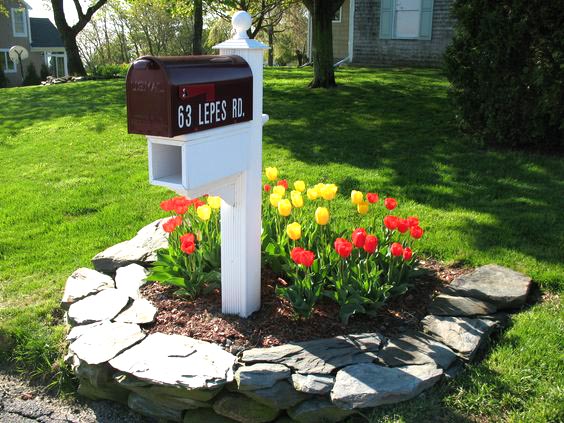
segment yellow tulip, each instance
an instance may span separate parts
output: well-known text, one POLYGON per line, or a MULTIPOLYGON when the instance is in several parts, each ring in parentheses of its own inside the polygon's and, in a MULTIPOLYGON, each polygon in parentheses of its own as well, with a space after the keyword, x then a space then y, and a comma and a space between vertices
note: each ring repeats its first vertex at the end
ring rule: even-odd
POLYGON ((366 215, 368 213, 369 207, 369 203, 363 201, 357 205, 357 209, 358 213, 362 215, 366 215))
POLYGON ((221 198, 218 196, 208 196, 207 198, 207 202, 209 206, 213 209, 220 209, 221 205, 221 198))
POLYGON ((299 191, 300 192, 304 192, 306 187, 304 181, 300 180, 294 182, 294 186, 295 190, 299 191))
POLYGON ((272 192, 279 195, 281 198, 285 196, 285 190, 284 186, 280 185, 279 185, 272 187, 272 192))
POLYGON ((319 195, 317 190, 315 188, 311 188, 307 190, 307 196, 309 200, 313 200, 312 201, 317 199, 319 195))
POLYGON ((266 167, 265 172, 266 175, 269 181, 275 181, 278 177, 278 171, 276 167, 266 167))
POLYGON ((279 203, 278 204, 278 211, 280 215, 286 217, 290 215, 291 213, 292 206, 290 200, 286 199, 281 199, 279 203))
POLYGON ((334 199, 338 189, 336 185, 334 184, 326 184, 320 192, 321 196, 326 200, 332 200, 334 199))
POLYGON ((201 205, 203 206, 198 207, 197 212, 198 217, 203 221, 205 221, 209 220, 211 214, 211 210, 210 206, 206 205, 201 205))
POLYGON ((273 194, 270 194, 270 204, 274 207, 278 207, 278 205, 281 200, 281 196, 275 193, 271 193, 273 194))
POLYGON ((325 207, 318 207, 315 212, 315 220, 317 224, 322 225, 326 225, 329 221, 330 216, 329 214, 329 210, 325 207))
POLYGON ((293 222, 287 226, 287 234, 289 238, 295 241, 300 239, 301 237, 301 226, 298 222, 293 222))
POLYGON ((294 207, 299 208, 303 207, 304 204, 301 192, 297 191, 291 191, 291 200, 292 204, 294 207))
POLYGON ((356 205, 358 205, 363 202, 363 193, 359 191, 353 190, 351 192, 351 202, 356 205))

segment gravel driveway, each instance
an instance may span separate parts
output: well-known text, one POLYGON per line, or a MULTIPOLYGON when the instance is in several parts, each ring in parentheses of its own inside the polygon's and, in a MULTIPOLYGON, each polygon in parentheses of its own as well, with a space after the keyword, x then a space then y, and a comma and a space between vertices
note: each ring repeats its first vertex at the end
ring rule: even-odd
POLYGON ((63 400, 42 393, 41 387, 33 387, 26 382, 0 369, 0 423, 30 423, 34 422, 49 423, 91 423, 95 422, 114 423, 128 423, 153 422, 154 420, 138 415, 122 405, 108 401, 72 400, 63 400))

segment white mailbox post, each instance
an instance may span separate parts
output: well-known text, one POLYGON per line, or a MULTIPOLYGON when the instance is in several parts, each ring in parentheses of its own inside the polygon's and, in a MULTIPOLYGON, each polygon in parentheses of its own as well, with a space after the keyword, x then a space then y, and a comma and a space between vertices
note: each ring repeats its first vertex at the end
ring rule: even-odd
MULTIPOLYGON (((252 72, 252 119, 233 124, 171 137, 148 135, 149 163, 149 177, 152 184, 167 187, 182 195, 196 197, 206 194, 221 196, 221 278, 222 312, 246 317, 260 308, 261 284, 261 253, 260 249, 261 221, 262 128, 269 116, 262 114, 263 96, 263 61, 264 51, 269 48, 257 40, 248 39, 247 33, 252 21, 248 12, 237 12, 231 17, 235 34, 233 38, 214 47, 219 50, 221 56, 239 56, 246 61, 252 72)), ((143 80, 130 82, 128 74, 128 90, 147 96, 159 94, 163 89, 159 82, 147 76, 143 80)), ((203 119, 201 109, 197 118, 182 105, 178 106, 173 103, 172 113, 176 113, 174 107, 178 107, 178 122, 174 122, 177 128, 187 124, 192 119, 203 119)), ((154 114, 137 120, 141 126, 155 124, 154 114)), ((159 67, 159 62, 151 63, 149 59, 139 61, 139 68, 159 67)), ((197 86, 197 90, 216 90, 208 83, 197 86)), ((243 120, 244 114, 234 101, 232 111, 237 110, 243 120)), ((216 107, 221 107, 219 100, 215 106, 216 116, 222 116, 216 107)), ((128 115, 133 108, 129 103, 137 99, 128 99, 128 115)), ((174 66, 170 66, 169 77, 173 78, 174 66)), ((189 93, 194 86, 186 88, 189 93)), ((166 62, 161 58, 161 65, 166 62)))

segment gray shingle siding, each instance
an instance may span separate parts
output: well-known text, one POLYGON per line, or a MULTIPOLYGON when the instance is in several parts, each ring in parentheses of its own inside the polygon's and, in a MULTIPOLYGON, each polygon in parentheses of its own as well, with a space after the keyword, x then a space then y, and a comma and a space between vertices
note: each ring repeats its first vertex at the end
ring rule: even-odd
POLYGON ((354 44, 353 63, 361 65, 384 66, 441 66, 445 49, 449 44, 453 35, 454 20, 450 12, 453 0, 434 0, 432 26, 432 33, 431 40, 407 40, 379 39, 380 17, 380 0, 356 0, 355 9, 354 44))

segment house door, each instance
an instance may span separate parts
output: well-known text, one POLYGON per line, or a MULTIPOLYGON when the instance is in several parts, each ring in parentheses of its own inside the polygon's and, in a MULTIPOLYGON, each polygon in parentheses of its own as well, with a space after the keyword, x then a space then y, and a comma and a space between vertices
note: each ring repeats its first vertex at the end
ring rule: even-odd
POLYGON ((49 53, 47 57, 47 62, 51 75, 55 77, 62 77, 66 75, 66 68, 65 63, 66 59, 64 53, 49 53))

